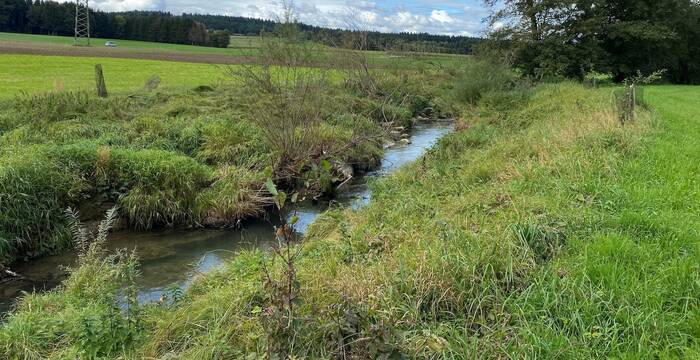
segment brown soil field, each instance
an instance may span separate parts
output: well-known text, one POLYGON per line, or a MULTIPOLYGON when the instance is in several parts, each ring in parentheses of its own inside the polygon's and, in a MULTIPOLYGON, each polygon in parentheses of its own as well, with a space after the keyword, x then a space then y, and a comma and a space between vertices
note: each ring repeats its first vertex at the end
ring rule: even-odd
POLYGON ((38 43, 11 41, 0 41, 0 54, 20 54, 54 56, 73 56, 138 59, 181 62, 215 64, 247 64, 254 63, 255 59, 251 57, 233 56, 217 54, 199 54, 180 52, 160 52, 144 50, 96 47, 77 47, 42 43, 38 43))

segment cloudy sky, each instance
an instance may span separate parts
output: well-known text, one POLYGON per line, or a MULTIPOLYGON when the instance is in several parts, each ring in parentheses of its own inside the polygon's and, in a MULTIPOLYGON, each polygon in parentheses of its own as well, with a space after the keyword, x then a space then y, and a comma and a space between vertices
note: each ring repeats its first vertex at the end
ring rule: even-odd
MULTIPOLYGON (((370 0, 366 1, 338 0, 294 0, 298 20, 308 24, 338 28, 354 27, 389 32, 427 32, 437 34, 464 35, 479 35, 483 28, 482 19, 488 14, 481 0, 370 0)), ((194 13, 204 13, 272 19, 279 13, 281 8, 279 0, 142 0, 91 0, 91 6, 110 11, 141 10, 163 10, 179 14, 183 12, 194 13)))

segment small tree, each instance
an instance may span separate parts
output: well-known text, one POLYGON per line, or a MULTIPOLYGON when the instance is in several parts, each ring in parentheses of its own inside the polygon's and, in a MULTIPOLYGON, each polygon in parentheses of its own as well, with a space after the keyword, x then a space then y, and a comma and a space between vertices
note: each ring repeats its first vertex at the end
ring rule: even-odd
POLYGON ((639 86, 653 83, 661 79, 666 71, 664 70, 660 70, 645 76, 639 70, 636 75, 625 79, 623 90, 615 93, 616 103, 621 124, 624 125, 628 122, 632 122, 636 121, 636 106, 643 103, 643 99, 640 95, 639 86))
POLYGON ((287 197, 286 192, 278 191, 272 180, 268 179, 266 186, 275 201, 282 225, 275 228, 275 237, 278 243, 272 247, 272 258, 270 264, 263 263, 263 278, 264 286, 267 292, 267 303, 265 308, 259 310, 262 322, 266 330, 267 338, 267 351, 268 359, 286 359, 294 349, 294 343, 301 320, 296 313, 296 307, 301 303, 300 292, 300 284, 297 278, 296 263, 301 254, 302 244, 298 241, 294 227, 298 220, 298 216, 293 216, 288 222, 283 215, 287 197), (281 265, 276 265, 279 260, 281 265))

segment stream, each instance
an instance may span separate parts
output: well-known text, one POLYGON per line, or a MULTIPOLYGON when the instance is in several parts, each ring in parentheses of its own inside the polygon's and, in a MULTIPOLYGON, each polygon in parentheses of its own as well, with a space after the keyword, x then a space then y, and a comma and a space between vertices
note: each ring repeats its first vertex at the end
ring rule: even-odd
MULTIPOLYGON (((109 236, 108 248, 135 250, 140 261, 141 276, 137 280, 139 302, 157 301, 175 287, 185 288, 199 275, 215 270, 243 249, 269 249, 275 241, 273 228, 280 221, 259 220, 248 222, 239 230, 174 230, 155 232, 117 232, 109 236)), ((392 173, 402 166, 420 157, 441 138, 451 132, 453 127, 451 122, 440 121, 416 124, 411 133, 410 144, 394 146, 386 149, 380 166, 375 170, 354 178, 332 201, 306 202, 296 205, 290 212, 289 217, 294 215, 300 218, 294 228, 303 235, 317 217, 334 202, 356 210, 364 206, 371 200, 371 190, 368 184, 372 180, 392 173)), ((0 314, 7 314, 13 302, 24 292, 44 291, 56 288, 66 276, 65 266, 73 264, 76 256, 72 251, 61 255, 46 257, 14 266, 12 270, 22 275, 23 279, 10 279, 0 283, 0 314)))

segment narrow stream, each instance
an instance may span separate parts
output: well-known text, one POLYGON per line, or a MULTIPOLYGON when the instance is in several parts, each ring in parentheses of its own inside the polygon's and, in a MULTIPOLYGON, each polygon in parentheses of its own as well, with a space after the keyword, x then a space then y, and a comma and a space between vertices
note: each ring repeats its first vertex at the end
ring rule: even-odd
MULTIPOLYGON (((246 224, 242 230, 175 230, 149 233, 121 232, 110 235, 109 248, 114 249, 125 248, 131 250, 135 249, 140 260, 142 274, 138 280, 140 302, 157 301, 174 286, 186 287, 197 275, 206 273, 219 267, 241 250, 245 249, 268 248, 274 243, 273 228, 278 222, 259 220, 246 224)), ((435 122, 416 125, 411 134, 411 144, 392 147, 385 151, 380 167, 376 170, 355 178, 333 201, 358 210, 371 200, 371 191, 368 185, 370 179, 387 175, 421 156, 441 138, 453 130, 450 122, 435 122)), ((23 276, 22 280, 8 280, 0 284, 0 314, 6 313, 14 300, 24 292, 39 291, 55 288, 66 277, 64 266, 72 264, 76 258, 72 252, 61 255, 47 257, 16 266, 13 270, 23 276)), ((307 202, 296 206, 292 213, 299 217, 296 228, 302 235, 319 215, 330 206, 329 202, 307 202)))

